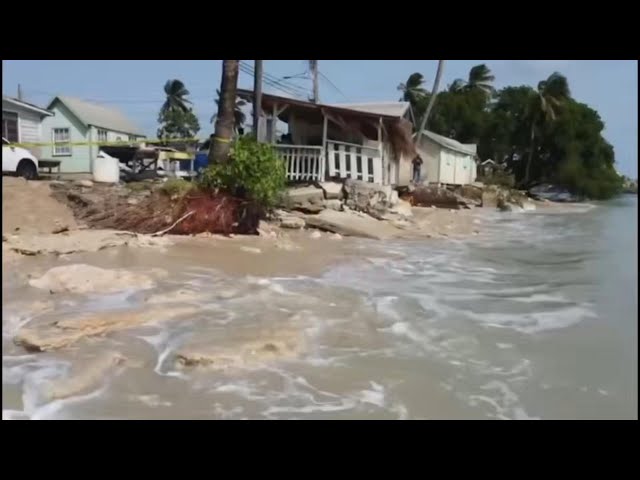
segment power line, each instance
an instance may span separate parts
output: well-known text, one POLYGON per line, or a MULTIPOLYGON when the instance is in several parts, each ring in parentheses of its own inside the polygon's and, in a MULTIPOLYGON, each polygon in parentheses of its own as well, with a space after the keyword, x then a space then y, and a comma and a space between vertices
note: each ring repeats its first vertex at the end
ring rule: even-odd
MULTIPOLYGON (((279 79, 273 75, 263 72, 263 79, 265 83, 283 92, 299 97, 303 97, 307 94, 303 88, 279 79)), ((240 66, 241 70, 245 73, 253 76, 254 72, 253 67, 241 61, 240 66)))
MULTIPOLYGON (((301 88, 294 85, 289 85, 281 81, 274 80, 271 76, 263 75, 263 79, 264 83, 275 88, 276 89, 294 96, 304 96, 305 92, 301 88)), ((252 75, 254 74, 253 68, 248 67, 241 64, 241 70, 245 73, 252 75)))
MULTIPOLYGON (((286 82, 285 78, 283 77, 277 77, 274 75, 267 72, 263 72, 263 76, 273 81, 281 84, 284 85, 295 88, 301 88, 296 85, 286 82)), ((253 65, 243 61, 241 61, 241 65, 252 70, 253 70, 253 65)))
POLYGON ((319 72, 319 75, 323 78, 340 94, 347 100, 348 100, 347 96, 324 74, 321 72, 319 72))
MULTIPOLYGON (((278 84, 268 77, 263 73, 263 82, 268 85, 273 87, 281 91, 291 94, 298 95, 298 92, 287 86, 278 84)), ((246 65, 240 63, 240 69, 242 72, 252 76, 254 75, 254 70, 246 65)))

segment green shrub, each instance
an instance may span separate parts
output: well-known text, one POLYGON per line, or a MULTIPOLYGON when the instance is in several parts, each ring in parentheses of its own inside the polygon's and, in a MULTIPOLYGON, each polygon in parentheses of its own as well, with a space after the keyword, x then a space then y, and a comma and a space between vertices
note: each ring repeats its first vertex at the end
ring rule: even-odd
POLYGON ((194 186, 194 184, 183 179, 179 178, 172 178, 165 181, 160 188, 161 191, 167 195, 172 196, 176 195, 181 197, 187 194, 194 186))
POLYGON ((234 195, 238 195, 254 201, 268 209, 276 205, 286 185, 286 172, 284 164, 271 145, 260 143, 250 136, 244 136, 239 138, 233 143, 230 156, 230 161, 224 164, 217 164, 211 165, 204 171, 200 181, 203 188, 211 190, 224 190, 234 195))
POLYGON ((581 160, 576 156, 572 155, 565 161, 560 166, 555 180, 567 188, 574 193, 591 199, 600 200, 604 200, 612 197, 621 192, 622 188, 622 178, 618 175, 613 166, 607 165, 600 165, 591 169, 587 169, 581 160))

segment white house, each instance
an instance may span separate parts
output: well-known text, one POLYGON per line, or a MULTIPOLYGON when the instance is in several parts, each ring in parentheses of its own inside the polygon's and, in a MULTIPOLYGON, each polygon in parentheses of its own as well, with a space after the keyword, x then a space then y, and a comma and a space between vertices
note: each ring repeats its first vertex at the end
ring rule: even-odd
MULTIPOLYGON (((3 95, 2 104, 2 137, 13 143, 38 143, 42 141, 42 123, 44 118, 53 116, 53 113, 45 109, 14 98, 3 95)), ((30 146, 29 149, 36 157, 40 156, 41 151, 40 147, 34 147, 30 146)))
POLYGON ((91 173, 92 165, 99 151, 99 144, 110 142, 135 142, 145 137, 141 130, 123 114, 116 109, 74 98, 58 96, 53 99, 47 107, 54 115, 46 118, 42 124, 42 142, 52 142, 47 146, 42 148, 42 157, 61 160, 60 171, 64 173, 91 173))
POLYGON ((456 185, 462 185, 469 184, 475 181, 477 176, 477 146, 473 144, 463 144, 452 139, 424 130, 417 147, 419 153, 423 161, 422 172, 422 179, 429 183, 456 185))
MULTIPOLYGON (((259 140, 273 143, 286 164, 288 180, 295 182, 309 182, 352 178, 374 183, 397 186, 409 185, 411 178, 411 161, 415 155, 411 134, 413 116, 408 102, 384 102, 361 104, 321 104, 263 93, 261 108, 265 116, 264 127, 259 140), (274 127, 279 121, 288 125, 288 133, 281 139, 277 139, 274 127)), ((238 97, 253 103, 253 91, 238 89, 238 97)))

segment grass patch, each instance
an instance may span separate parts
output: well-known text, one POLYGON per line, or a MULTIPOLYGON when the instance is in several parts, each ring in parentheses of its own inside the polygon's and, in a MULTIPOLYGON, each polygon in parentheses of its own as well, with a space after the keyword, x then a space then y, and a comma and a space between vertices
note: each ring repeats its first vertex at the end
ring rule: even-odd
POLYGON ((160 191, 165 194, 172 197, 174 196, 183 197, 193 189, 195 185, 191 182, 178 178, 173 178, 168 180, 159 187, 160 191))

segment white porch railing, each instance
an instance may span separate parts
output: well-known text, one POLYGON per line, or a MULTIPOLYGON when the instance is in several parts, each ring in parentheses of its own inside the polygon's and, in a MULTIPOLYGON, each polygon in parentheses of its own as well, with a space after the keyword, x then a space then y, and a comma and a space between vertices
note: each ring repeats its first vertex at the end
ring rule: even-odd
POLYGON ((284 161, 287 173, 287 179, 291 181, 323 181, 325 176, 325 161, 324 150, 322 146, 284 145, 274 145, 277 153, 284 161))
POLYGON ((383 160, 380 150, 370 147, 342 142, 328 141, 326 147, 326 155, 322 146, 299 145, 273 145, 277 153, 284 160, 288 181, 325 181, 326 177, 333 178, 337 177, 343 179, 350 178, 372 183, 382 184, 384 180, 383 173, 383 160))
POLYGON ((383 163, 381 153, 378 149, 359 145, 332 141, 328 141, 327 146, 328 170, 329 177, 350 178, 373 183, 383 184, 383 163))

